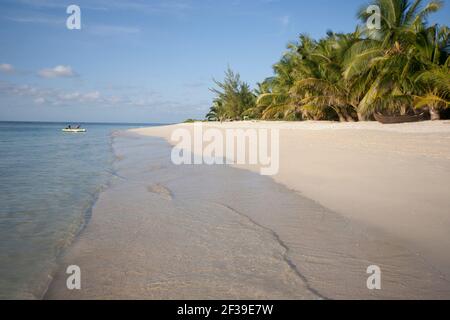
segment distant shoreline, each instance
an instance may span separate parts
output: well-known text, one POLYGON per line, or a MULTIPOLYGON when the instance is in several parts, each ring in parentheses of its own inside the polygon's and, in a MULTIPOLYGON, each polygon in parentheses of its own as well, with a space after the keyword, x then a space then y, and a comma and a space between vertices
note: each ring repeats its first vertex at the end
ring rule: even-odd
POLYGON ((99 125, 127 125, 140 126, 145 127, 150 126, 171 125, 171 123, 144 123, 122 122, 100 122, 78 121, 38 121, 16 120, 0 120, 0 123, 27 123, 48 124, 69 124, 74 123, 78 124, 99 125))

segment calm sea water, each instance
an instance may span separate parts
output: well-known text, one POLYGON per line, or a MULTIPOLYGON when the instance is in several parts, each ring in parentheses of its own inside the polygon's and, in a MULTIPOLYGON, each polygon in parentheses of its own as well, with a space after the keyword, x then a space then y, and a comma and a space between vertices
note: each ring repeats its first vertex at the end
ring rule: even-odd
POLYGON ((56 259, 71 242, 87 221, 92 207, 100 191, 107 185, 112 173, 112 163, 114 159, 111 146, 111 132, 139 126, 124 124, 83 124, 88 131, 84 134, 71 134, 60 132, 66 124, 58 123, 40 123, 0 122, 0 299, 21 298, 40 298, 48 286, 52 273, 56 266, 56 259))

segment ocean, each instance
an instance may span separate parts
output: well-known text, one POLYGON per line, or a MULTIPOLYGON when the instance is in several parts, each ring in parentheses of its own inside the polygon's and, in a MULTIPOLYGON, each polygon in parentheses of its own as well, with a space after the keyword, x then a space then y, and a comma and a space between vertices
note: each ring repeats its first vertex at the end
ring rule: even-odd
POLYGON ((65 127, 66 123, 10 122, 0 122, 0 299, 40 299, 51 281, 52 275, 57 266, 57 259, 71 243, 89 219, 91 209, 98 195, 108 184, 113 172, 112 132, 118 130, 145 126, 130 124, 82 124, 88 133, 78 134, 63 133, 61 129, 65 127))

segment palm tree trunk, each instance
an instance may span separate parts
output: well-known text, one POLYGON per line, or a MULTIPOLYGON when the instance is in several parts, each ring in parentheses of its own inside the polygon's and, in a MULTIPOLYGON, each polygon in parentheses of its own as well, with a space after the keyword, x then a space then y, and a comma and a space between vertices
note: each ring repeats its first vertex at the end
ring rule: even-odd
POLYGON ((357 112, 358 121, 367 121, 367 117, 362 113, 361 112, 357 112))
POLYGON ((345 117, 341 111, 338 107, 333 107, 333 108, 337 114, 339 118, 340 123, 341 122, 345 122, 347 121, 345 117))
POLYGON ((336 110, 336 111, 338 115, 340 123, 341 122, 345 122, 347 121, 345 117, 344 116, 340 111, 336 110))
POLYGON ((439 110, 436 109, 432 107, 430 107, 429 110, 432 122, 433 121, 441 120, 440 119, 440 114, 439 110))
POLYGON ((345 119, 345 121, 350 122, 355 122, 355 121, 351 115, 345 107, 344 107, 340 110, 342 110, 342 113, 345 119))
POLYGON ((403 106, 400 108, 400 115, 406 115, 407 111, 407 107, 403 106))
POLYGON ((355 120, 350 114, 346 114, 346 118, 347 122, 355 122, 355 120))

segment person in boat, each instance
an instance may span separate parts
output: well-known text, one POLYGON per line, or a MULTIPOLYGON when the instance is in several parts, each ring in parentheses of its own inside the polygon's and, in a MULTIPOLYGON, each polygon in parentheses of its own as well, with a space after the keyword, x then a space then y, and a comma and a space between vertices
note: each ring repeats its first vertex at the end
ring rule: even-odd
POLYGON ((80 129, 81 127, 79 124, 76 128, 76 129, 80 129))
POLYGON ((72 125, 69 125, 65 128, 68 129, 72 129, 71 126, 72 125))

